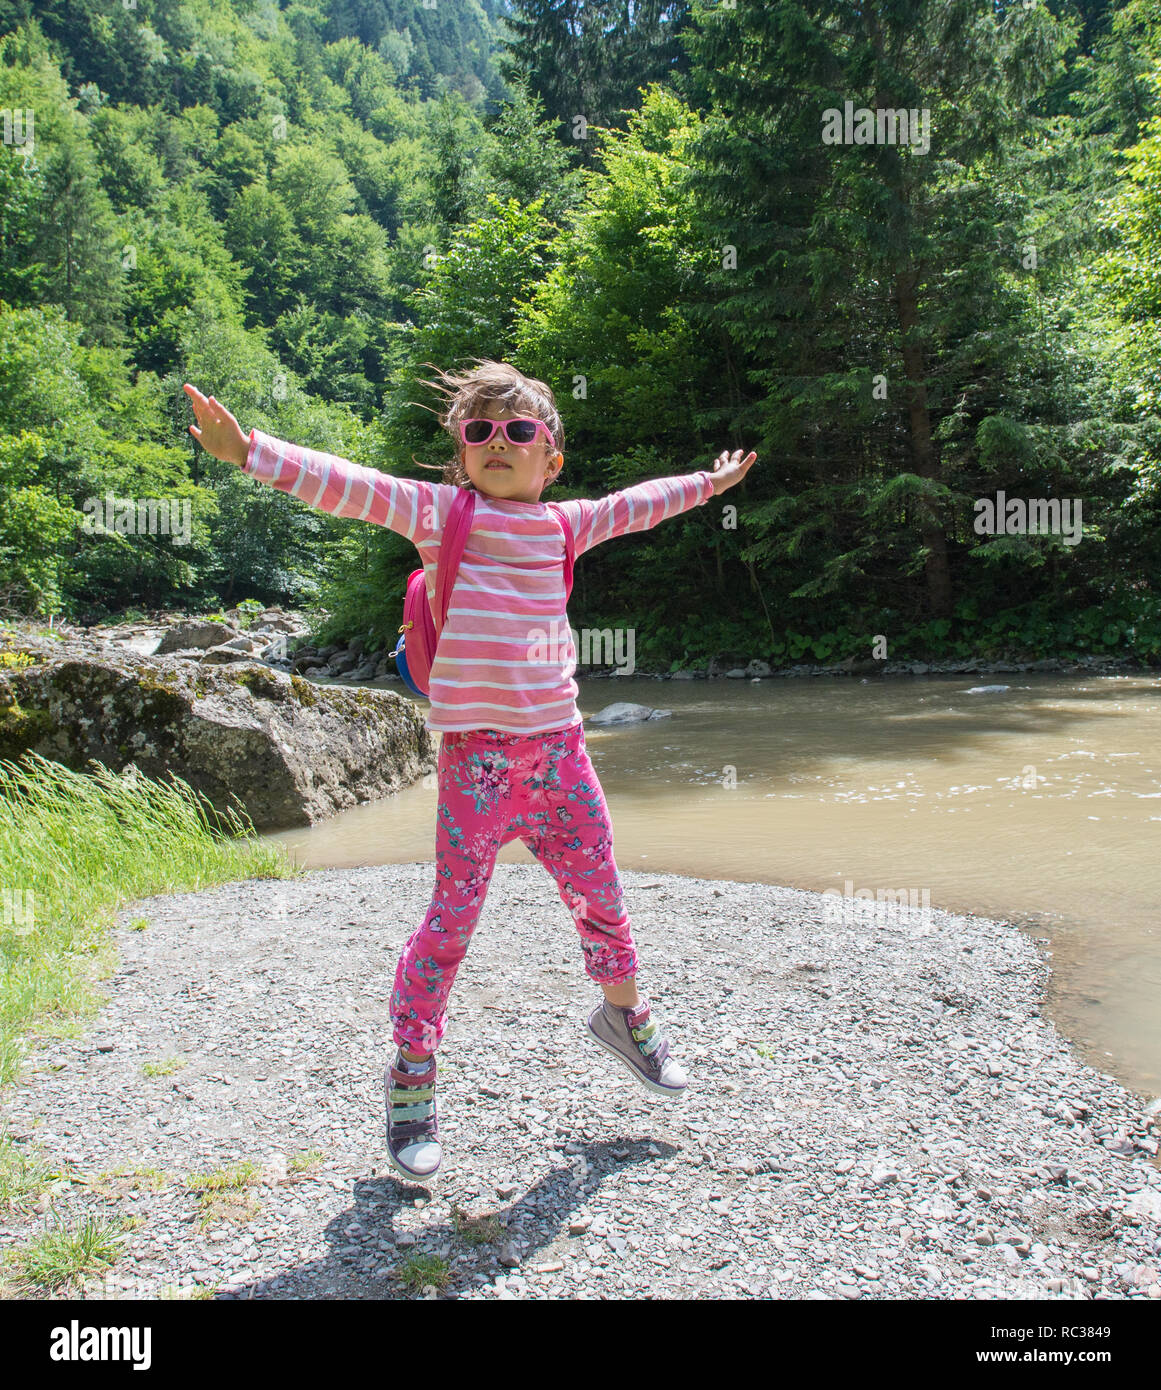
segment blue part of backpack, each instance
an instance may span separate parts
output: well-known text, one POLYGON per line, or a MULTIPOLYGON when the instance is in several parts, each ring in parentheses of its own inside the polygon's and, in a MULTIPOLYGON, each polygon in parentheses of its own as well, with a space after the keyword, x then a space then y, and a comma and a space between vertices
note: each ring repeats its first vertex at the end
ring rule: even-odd
POLYGON ((399 675, 410 690, 417 696, 424 699, 428 698, 413 682, 408 670, 405 652, 405 634, 401 634, 396 648, 393 653, 399 675))

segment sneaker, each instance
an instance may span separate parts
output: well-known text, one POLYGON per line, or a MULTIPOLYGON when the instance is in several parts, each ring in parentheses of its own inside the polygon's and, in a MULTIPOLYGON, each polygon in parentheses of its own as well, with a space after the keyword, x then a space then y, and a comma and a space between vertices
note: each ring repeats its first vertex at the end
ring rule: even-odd
POLYGON ((437 1065, 434 1053, 423 1072, 411 1073, 402 1070, 402 1054, 398 1052, 394 1063, 387 1067, 384 1078, 387 1113, 387 1145, 390 1163, 401 1175, 414 1180, 424 1180, 436 1172, 442 1160, 442 1150, 438 1138, 438 1123, 435 1099, 437 1065))
POLYGON ((638 1006, 614 1006, 605 1000, 589 1016, 587 1026, 590 1033, 599 1045, 626 1064, 635 1077, 648 1089, 658 1094, 672 1097, 681 1095, 687 1087, 686 1073, 669 1055, 668 1041, 662 1036, 656 1021, 651 1018, 649 1002, 643 997, 638 1006))

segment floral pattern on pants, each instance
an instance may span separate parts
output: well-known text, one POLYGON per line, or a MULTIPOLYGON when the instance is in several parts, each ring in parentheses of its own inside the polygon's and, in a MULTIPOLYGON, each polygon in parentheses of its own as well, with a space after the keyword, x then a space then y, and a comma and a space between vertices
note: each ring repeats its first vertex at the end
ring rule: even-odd
POLYGON ((433 1053, 443 1039, 449 993, 479 918, 499 849, 518 837, 551 874, 580 934, 585 971, 598 984, 617 984, 636 975, 638 962, 613 851, 613 834, 608 807, 585 746, 583 723, 567 729, 529 736, 488 730, 444 734, 439 752, 435 891, 423 922, 408 941, 397 966, 391 1002, 394 1042, 414 1052, 433 1053))

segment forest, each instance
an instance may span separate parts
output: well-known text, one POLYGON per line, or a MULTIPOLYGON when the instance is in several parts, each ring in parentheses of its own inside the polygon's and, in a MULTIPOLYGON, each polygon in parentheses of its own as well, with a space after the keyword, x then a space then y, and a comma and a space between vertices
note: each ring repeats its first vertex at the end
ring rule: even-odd
POLYGON ((184 381, 224 402, 243 425, 407 477, 451 458, 426 378, 482 357, 507 361, 552 386, 565 425, 564 476, 545 499, 603 495, 639 481, 706 468, 722 449, 756 449, 759 463, 729 496, 581 558, 569 611, 573 626, 634 628, 640 668, 664 671, 734 652, 780 664, 868 657, 883 636, 892 659, 1032 660, 1090 653, 1161 665, 1161 367, 1161 11, 1152 0, 861 0, 606 0, 0 0, 0 616, 89 623, 159 611, 207 612, 251 598, 317 612, 320 641, 366 635, 369 651, 394 642, 414 548, 390 531, 317 512, 204 453, 191 437, 184 381), (92 525, 103 499, 165 499, 191 516, 189 531, 92 525))

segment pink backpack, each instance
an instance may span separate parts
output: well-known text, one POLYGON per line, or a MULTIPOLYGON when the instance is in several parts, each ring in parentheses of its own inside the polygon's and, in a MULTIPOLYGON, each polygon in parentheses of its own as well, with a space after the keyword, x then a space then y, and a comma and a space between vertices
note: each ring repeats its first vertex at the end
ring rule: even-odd
MULTIPOLYGON (((437 564, 434 600, 429 604, 422 567, 409 574, 399 640, 393 653, 400 676, 416 695, 427 698, 429 694, 430 673, 441 631, 446 620, 453 588, 474 515, 475 495, 474 490, 462 488, 455 499, 444 532, 437 564)), ((547 503, 561 522, 566 541, 565 572, 566 601, 571 594, 576 542, 564 511, 557 504, 547 503)))

